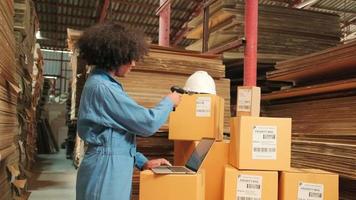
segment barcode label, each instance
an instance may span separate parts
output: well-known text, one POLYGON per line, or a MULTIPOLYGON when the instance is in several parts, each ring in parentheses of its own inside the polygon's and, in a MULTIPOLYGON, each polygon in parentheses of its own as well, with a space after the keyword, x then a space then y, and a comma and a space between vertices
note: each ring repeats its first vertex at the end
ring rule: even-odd
POLYGON ((210 117, 211 115, 211 97, 197 97, 196 102, 196 117, 210 117))
POLYGON ((254 189, 260 189, 260 185, 256 184, 247 184, 247 188, 248 188, 251 189, 249 188, 254 189))
POLYGON ((275 126, 254 126, 252 134, 252 159, 267 160, 276 160, 277 150, 277 127, 275 126))
POLYGON ((236 196, 238 200, 261 200, 262 182, 262 176, 258 176, 242 174, 240 175, 238 175, 237 182, 237 192, 236 196))
POLYGON ((322 200, 323 198, 323 191, 324 187, 323 184, 318 184, 301 182, 298 185, 298 200, 322 200))
POLYGON ((251 111, 252 93, 251 89, 244 89, 238 88, 237 105, 237 111, 244 112, 249 112, 251 111))
POLYGON ((309 197, 317 198, 315 197, 321 198, 322 196, 322 194, 320 193, 313 192, 309 192, 309 197))
POLYGON ((246 105, 239 105, 238 107, 238 111, 248 111, 246 112, 250 111, 250 106, 246 105))
POLYGON ((238 197, 237 200, 261 200, 261 198, 245 197, 238 197))
POLYGON ((274 148, 254 148, 254 152, 274 152, 277 150, 274 148))
POLYGON ((275 139, 275 135, 271 135, 265 134, 264 136, 263 134, 263 139, 275 139))

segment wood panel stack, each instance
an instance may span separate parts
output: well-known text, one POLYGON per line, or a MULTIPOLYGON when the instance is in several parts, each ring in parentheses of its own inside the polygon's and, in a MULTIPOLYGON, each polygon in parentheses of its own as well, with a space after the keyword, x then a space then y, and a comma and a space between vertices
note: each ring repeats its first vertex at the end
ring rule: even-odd
POLYGON ((340 180, 340 199, 352 199, 356 194, 356 190, 350 190, 349 184, 356 185, 356 117, 355 119, 356 111, 356 63, 355 54, 356 42, 353 42, 301 57, 277 63, 277 70, 269 73, 268 78, 272 80, 292 81, 295 87, 262 95, 262 99, 264 102, 264 115, 279 117, 291 117, 293 120, 292 165, 296 167, 310 167, 322 169, 338 173, 344 178, 340 180))

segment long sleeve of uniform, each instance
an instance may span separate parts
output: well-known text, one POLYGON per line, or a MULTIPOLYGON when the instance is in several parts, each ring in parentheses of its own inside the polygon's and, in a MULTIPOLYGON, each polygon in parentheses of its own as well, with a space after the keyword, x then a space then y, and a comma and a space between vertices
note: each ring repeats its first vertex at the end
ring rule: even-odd
POLYGON ((138 169, 142 170, 142 169, 144 165, 148 160, 142 153, 138 152, 136 152, 135 159, 135 165, 138 169))
POLYGON ((96 93, 99 93, 103 95, 100 98, 102 99, 101 106, 97 107, 100 109, 105 110, 105 112, 101 112, 100 118, 105 126, 123 130, 143 136, 149 136, 153 134, 164 124, 168 117, 169 113, 173 109, 173 104, 171 100, 167 97, 162 100, 153 108, 149 109, 139 105, 133 100, 123 91, 115 91, 111 88, 104 85, 99 85, 97 89, 101 91, 96 93))

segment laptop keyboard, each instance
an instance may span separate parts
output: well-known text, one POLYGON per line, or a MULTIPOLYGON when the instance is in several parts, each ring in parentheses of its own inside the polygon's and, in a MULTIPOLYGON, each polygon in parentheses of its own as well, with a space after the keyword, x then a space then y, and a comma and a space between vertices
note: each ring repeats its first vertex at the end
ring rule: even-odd
POLYGON ((169 169, 173 172, 191 172, 191 171, 183 167, 177 167, 171 166, 173 167, 166 167, 169 169))

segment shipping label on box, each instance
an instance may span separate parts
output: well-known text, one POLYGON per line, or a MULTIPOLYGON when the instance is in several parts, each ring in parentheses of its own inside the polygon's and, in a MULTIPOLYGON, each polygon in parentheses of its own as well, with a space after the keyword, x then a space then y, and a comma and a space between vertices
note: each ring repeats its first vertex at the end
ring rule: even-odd
POLYGON ((247 89, 239 88, 238 91, 238 96, 237 94, 238 99, 237 104, 237 109, 238 113, 240 111, 245 112, 249 112, 251 111, 252 97, 252 93, 251 89, 247 89))
POLYGON ((245 200, 247 199, 260 200, 262 192, 261 193, 262 187, 262 176, 258 176, 241 174, 242 175, 238 175, 237 184, 237 200, 245 200))
POLYGON ((239 86, 237 90, 236 116, 250 116, 259 117, 260 113, 261 90, 259 87, 245 86, 239 86))
POLYGON ((324 185, 322 184, 318 184, 302 182, 299 182, 298 187, 298 195, 297 199, 300 200, 323 200, 324 190, 324 185))
POLYGON ((210 117, 211 115, 211 97, 197 97, 196 102, 196 117, 210 117))
POLYGON ((261 160, 276 160, 277 140, 277 127, 275 126, 254 126, 254 127, 252 131, 252 159, 261 160))

